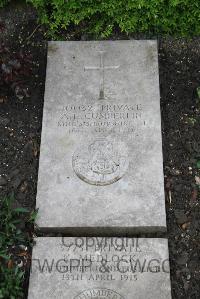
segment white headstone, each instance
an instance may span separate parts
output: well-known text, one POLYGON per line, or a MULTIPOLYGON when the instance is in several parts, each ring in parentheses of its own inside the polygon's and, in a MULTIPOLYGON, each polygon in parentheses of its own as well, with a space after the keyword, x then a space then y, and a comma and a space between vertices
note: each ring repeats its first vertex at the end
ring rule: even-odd
POLYGON ((96 238, 92 237, 88 238, 47 238, 37 238, 36 245, 33 250, 32 265, 32 269, 30 277, 29 294, 28 299, 37 299, 41 298, 56 299, 171 299, 168 253, 167 239, 138 239, 116 238, 96 238))
POLYGON ((49 42, 44 108, 38 184, 37 205, 39 209, 38 224, 41 229, 56 229, 61 231, 85 233, 96 234, 104 232, 109 233, 164 231, 166 227, 163 181, 161 129, 157 41, 108 41, 96 42, 49 42))

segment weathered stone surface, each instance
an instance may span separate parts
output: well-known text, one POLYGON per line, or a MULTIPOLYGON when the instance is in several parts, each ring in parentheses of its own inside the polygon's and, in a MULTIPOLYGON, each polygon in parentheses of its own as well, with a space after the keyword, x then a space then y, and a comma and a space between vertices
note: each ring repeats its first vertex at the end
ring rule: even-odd
POLYGON ((37 205, 39 209, 38 224, 41 229, 55 229, 72 233, 102 234, 100 233, 115 234, 149 231, 162 231, 166 229, 165 204, 163 186, 162 151, 160 117, 160 103, 157 52, 157 41, 114 41, 96 42, 49 42, 45 97, 37 197, 37 205))
POLYGON ((171 299, 168 254, 168 247, 166 239, 138 239, 89 237, 91 238, 58 238, 49 237, 45 238, 37 238, 36 245, 33 250, 32 269, 30 277, 29 294, 28 299, 48 298, 49 299, 152 299, 171 299))

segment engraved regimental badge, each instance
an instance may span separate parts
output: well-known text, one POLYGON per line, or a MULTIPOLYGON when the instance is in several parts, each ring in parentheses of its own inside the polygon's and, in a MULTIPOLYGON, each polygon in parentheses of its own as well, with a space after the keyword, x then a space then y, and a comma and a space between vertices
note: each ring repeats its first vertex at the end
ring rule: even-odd
POLYGON ((72 165, 75 172, 78 177, 82 180, 90 184, 102 186, 111 184, 119 180, 126 172, 128 168, 128 158, 127 149, 124 143, 119 141, 112 141, 108 139, 96 139, 88 145, 82 147, 75 152, 72 159, 72 165))
POLYGON ((114 291, 109 289, 102 289, 98 288, 100 289, 94 289, 86 290, 74 298, 75 299, 125 299, 121 295, 114 291))

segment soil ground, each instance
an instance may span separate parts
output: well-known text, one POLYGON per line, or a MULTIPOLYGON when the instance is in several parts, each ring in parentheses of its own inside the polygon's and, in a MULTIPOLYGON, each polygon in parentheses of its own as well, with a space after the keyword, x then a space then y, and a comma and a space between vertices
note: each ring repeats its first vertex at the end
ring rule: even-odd
MULTIPOLYGON (((171 272, 172 294, 172 299, 197 299, 200 295, 200 199, 199 192, 200 178, 200 172, 197 167, 197 163, 200 159, 200 99, 197 95, 196 89, 200 86, 200 38, 190 40, 166 38, 159 38, 159 47, 160 86, 161 94, 162 130, 167 217, 171 272)), ((1 164, 0 171, 0 196, 14 192, 15 198, 15 205, 33 209, 35 205, 42 116, 46 65, 46 59, 47 39, 45 35, 45 30, 42 26, 38 26, 36 12, 30 7, 14 5, 10 5, 0 11, 0 20, 4 27, 0 34, 0 43, 6 44, 12 57, 22 49, 24 53, 30 53, 32 57, 32 71, 23 84, 28 88, 30 96, 20 97, 15 94, 9 84, 0 85, 0 134, 1 138, 0 149, 1 164)), ((88 38, 79 32, 70 30, 65 34, 65 38, 75 40, 88 38)), ((112 39, 131 38, 117 33, 112 39)), ((25 286, 26 292, 28 285, 26 280, 25 286)))

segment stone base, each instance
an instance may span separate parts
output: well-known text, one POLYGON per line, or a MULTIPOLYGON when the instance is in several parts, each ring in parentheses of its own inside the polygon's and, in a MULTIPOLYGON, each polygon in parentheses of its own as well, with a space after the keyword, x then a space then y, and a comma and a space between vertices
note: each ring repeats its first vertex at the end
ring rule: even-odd
POLYGON ((44 238, 37 238, 36 245, 33 250, 32 263, 28 299, 48 298, 49 299, 152 299, 171 299, 170 279, 168 255, 168 244, 166 239, 140 238, 131 238, 79 237, 73 238, 48 237, 44 238))

